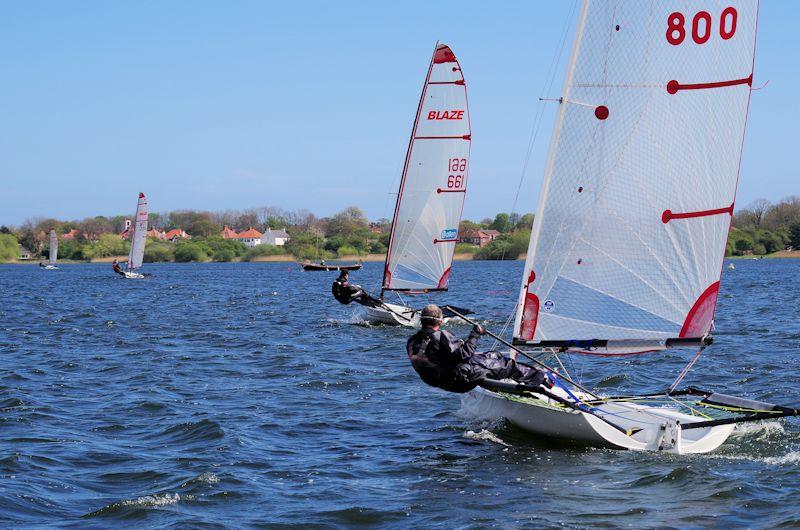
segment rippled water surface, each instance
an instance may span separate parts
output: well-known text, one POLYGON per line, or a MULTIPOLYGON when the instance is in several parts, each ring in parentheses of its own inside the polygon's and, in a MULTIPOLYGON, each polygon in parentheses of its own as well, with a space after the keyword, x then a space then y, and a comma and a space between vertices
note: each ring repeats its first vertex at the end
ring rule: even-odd
MULTIPOLYGON (((0 523, 4 526, 236 526, 310 523, 331 526, 459 527, 584 526, 760 527, 800 525, 800 426, 795 419, 747 426, 711 455, 681 456, 566 447, 537 440, 509 425, 480 423, 459 414, 460 398, 424 386, 410 369, 403 349, 408 330, 354 325, 353 309, 333 302, 328 291, 333 273, 304 273, 292 264, 148 264, 153 276, 140 282, 115 278, 108 265, 64 265, 60 271, 42 271, 34 266, 0 265, 0 523)), ((800 406, 800 260, 741 260, 724 278, 717 321, 717 342, 706 352, 685 383, 800 406)), ((523 263, 456 262, 450 292, 433 298, 475 309, 489 328, 500 330, 512 309, 523 263)), ((676 351, 611 361, 577 358, 567 366, 585 382, 609 392, 663 390, 694 352, 676 351)), ((379 283, 380 264, 368 264, 354 279, 371 288, 379 283)), ((451 326, 457 334, 466 334, 467 326, 451 326)))

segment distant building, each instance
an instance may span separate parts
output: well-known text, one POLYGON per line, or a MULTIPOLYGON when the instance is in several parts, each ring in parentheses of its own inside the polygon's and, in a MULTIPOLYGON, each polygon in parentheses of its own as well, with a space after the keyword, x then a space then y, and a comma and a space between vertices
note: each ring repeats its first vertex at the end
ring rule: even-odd
POLYGON ((464 232, 459 238, 459 242, 476 245, 482 248, 489 244, 502 234, 495 230, 488 230, 469 230, 464 232))
POLYGON ((290 237, 286 231, 282 229, 272 230, 268 228, 266 232, 263 233, 260 240, 261 244, 276 246, 284 246, 286 242, 290 240, 290 237))
POLYGON ((220 234, 220 236, 224 239, 235 239, 239 236, 236 232, 226 225, 225 225, 222 230, 220 234))
POLYGON ((246 230, 238 234, 235 239, 236 239, 244 243, 247 247, 251 248, 261 244, 262 233, 250 227, 246 230))
POLYGON ((30 250, 29 250, 25 247, 19 244, 19 248, 20 260, 30 260, 32 256, 32 254, 30 250))
POLYGON ((191 237, 186 232, 181 229, 176 228, 169 231, 164 234, 164 239, 173 243, 180 239, 190 239, 191 237))
POLYGON ((79 231, 76 229, 71 229, 70 231, 62 235, 61 238, 63 240, 73 240, 79 235, 79 231))
POLYGON ((155 228, 151 228, 151 229, 147 231, 146 236, 149 238, 153 238, 159 240, 167 240, 166 233, 161 230, 155 228))

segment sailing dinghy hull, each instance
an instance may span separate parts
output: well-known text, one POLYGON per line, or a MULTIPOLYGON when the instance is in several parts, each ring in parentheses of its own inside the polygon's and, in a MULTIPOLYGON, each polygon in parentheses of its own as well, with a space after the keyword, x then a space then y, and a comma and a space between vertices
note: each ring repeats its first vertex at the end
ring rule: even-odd
POLYGON ((126 271, 125 273, 124 271, 124 277, 127 279, 143 279, 145 276, 143 274, 135 272, 126 271))
POLYGON ((358 316, 359 319, 370 324, 379 324, 396 326, 417 327, 421 327, 419 312, 411 308, 384 302, 382 307, 361 306, 358 316))
POLYGON ((45 270, 57 270, 60 268, 54 265, 48 265, 42 268, 45 270))
MULTIPOLYGON (((540 436, 559 439, 585 445, 618 449, 660 451, 681 454, 705 453, 715 450, 729 437, 735 427, 731 424, 687 430, 681 429, 680 424, 696 422, 698 418, 682 413, 671 407, 654 407, 628 403, 607 403, 598 408, 606 419, 625 429, 642 429, 629 436, 614 428, 593 414, 560 407, 545 397, 524 397, 478 388, 462 396, 462 409, 470 416, 488 420, 504 419, 527 432, 540 436)), ((568 398, 564 390, 554 389, 550 391, 568 398)))

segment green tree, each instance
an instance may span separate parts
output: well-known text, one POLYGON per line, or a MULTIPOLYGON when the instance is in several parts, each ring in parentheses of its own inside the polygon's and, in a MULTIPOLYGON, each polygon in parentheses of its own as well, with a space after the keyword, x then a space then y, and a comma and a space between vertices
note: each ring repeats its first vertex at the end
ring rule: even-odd
POLYGON ((6 233, 2 233, 0 236, 0 262, 16 261, 20 256, 20 249, 18 241, 14 235, 6 233))
POLYGON ((795 250, 800 250, 800 219, 789 226, 789 242, 795 250))
POLYGON ((505 213, 498 213, 493 221, 488 228, 496 230, 502 233, 505 233, 510 231, 512 227, 509 214, 505 213))
POLYGON ((201 262, 208 261, 208 254, 204 249, 202 245, 192 241, 182 241, 176 244, 174 252, 174 259, 178 262, 201 262))
POLYGON ((357 235, 363 237, 367 237, 369 224, 362 210, 359 208, 351 206, 333 216, 328 223, 326 234, 328 236, 341 236, 345 237, 357 235))
POLYGON ((220 226, 209 219, 204 217, 198 217, 186 228, 186 232, 193 237, 205 237, 218 236, 221 230, 220 226))

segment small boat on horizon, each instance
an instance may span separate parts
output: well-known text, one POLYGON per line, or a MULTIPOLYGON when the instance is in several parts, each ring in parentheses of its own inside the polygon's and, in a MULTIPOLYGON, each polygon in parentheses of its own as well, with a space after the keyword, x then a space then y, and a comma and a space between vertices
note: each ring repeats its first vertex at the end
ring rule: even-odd
POLYGON ((345 265, 326 264, 323 259, 320 263, 304 262, 299 262, 304 271, 336 271, 347 270, 352 271, 361 269, 363 265, 361 263, 357 263, 345 265))

